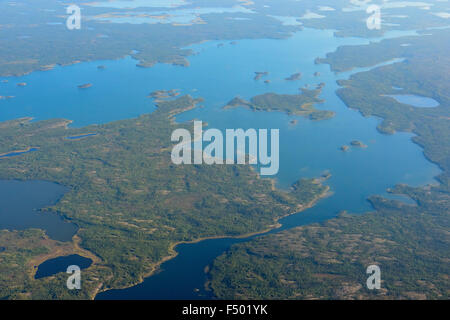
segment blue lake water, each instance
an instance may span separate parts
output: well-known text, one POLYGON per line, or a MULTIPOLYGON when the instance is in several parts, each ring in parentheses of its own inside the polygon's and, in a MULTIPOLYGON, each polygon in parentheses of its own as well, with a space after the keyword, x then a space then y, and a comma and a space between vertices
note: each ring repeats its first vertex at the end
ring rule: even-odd
MULTIPOLYGON (((159 64, 149 69, 137 68, 135 59, 127 58, 116 61, 99 61, 74 65, 11 79, 8 83, 0 84, 1 95, 12 95, 17 98, 0 102, 2 109, 0 120, 31 116, 38 120, 53 118, 66 118, 74 120, 72 126, 79 127, 94 123, 104 123, 152 112, 156 106, 147 96, 151 91, 165 89, 180 89, 181 93, 205 98, 203 106, 179 115, 177 122, 200 118, 212 127, 224 130, 228 128, 280 128, 280 170, 276 177, 278 187, 287 188, 300 177, 315 177, 328 170, 333 176, 326 182, 334 193, 309 210, 281 220, 284 229, 334 218, 341 210, 357 213, 367 212, 372 209, 367 201, 368 196, 376 194, 390 196, 385 191, 400 182, 416 186, 435 182, 434 178, 441 170, 426 160, 420 147, 412 143, 410 134, 381 135, 376 129, 379 119, 362 117, 359 112, 347 108, 334 92, 338 89, 337 80, 347 78, 353 73, 370 69, 357 69, 337 75, 331 72, 328 65, 314 65, 314 59, 347 44, 365 44, 375 40, 356 38, 334 38, 333 31, 305 29, 284 40, 243 40, 234 45, 221 41, 212 41, 190 47, 198 54, 189 58, 189 68, 159 64), (326 84, 320 97, 326 101, 316 108, 335 111, 336 118, 317 122, 277 112, 254 112, 244 109, 222 110, 223 106, 237 95, 245 99, 268 92, 292 94, 305 85, 314 86, 322 82, 326 84), (340 151, 341 146, 360 139, 368 148, 351 148, 349 152, 340 151), (269 71, 270 84, 253 80, 255 71, 269 71), (286 81, 285 78, 297 72, 303 73, 300 81, 286 81), (88 90, 77 90, 78 83, 94 83, 88 90), (27 87, 16 87, 17 82, 28 82, 27 87), (105 70, 98 70, 97 65, 105 65, 105 70), (294 119, 298 120, 297 126, 289 123, 294 119), (321 72, 316 78, 314 72, 321 72)), ((162 272, 148 278, 141 284, 128 289, 107 291, 99 294, 97 299, 193 299, 212 296, 202 288, 206 280, 203 269, 232 244, 249 239, 215 239, 193 244, 184 244, 177 247, 178 256, 162 265, 162 272)), ((415 34, 415 32, 397 32, 387 34, 384 38, 415 34)))
POLYGON ((53 212, 39 212, 38 209, 50 206, 57 202, 69 189, 54 183, 43 181, 28 181, 0 180, 0 229, 7 229, 22 230, 30 228, 37 228, 45 230, 48 236, 53 239, 63 241, 70 241, 77 230, 77 226, 71 223, 64 221, 60 216, 53 212))
POLYGON ((398 102, 403 104, 407 104, 415 107, 422 108, 431 108, 439 106, 439 102, 431 98, 416 95, 408 94, 405 94, 401 95, 384 95, 394 99, 398 102))
POLYGON ((5 158, 13 157, 28 153, 33 152, 38 150, 38 148, 30 148, 29 150, 23 151, 14 151, 0 155, 0 159, 5 158))
POLYGON ((63 256, 48 260, 44 262, 38 266, 36 271, 35 278, 36 279, 47 277, 62 272, 66 272, 68 267, 72 265, 76 265, 82 270, 88 268, 92 264, 92 260, 88 258, 78 255, 74 254, 74 255, 63 256))

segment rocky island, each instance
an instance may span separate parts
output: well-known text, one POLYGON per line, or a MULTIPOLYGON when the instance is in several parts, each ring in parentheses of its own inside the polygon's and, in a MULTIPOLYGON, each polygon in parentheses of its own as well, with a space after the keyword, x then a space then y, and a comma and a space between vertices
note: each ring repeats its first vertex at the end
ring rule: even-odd
POLYGON ((80 89, 86 89, 92 87, 92 84, 91 83, 87 83, 87 84, 78 85, 77 87, 80 89))
POLYGON ((268 76, 269 72, 255 72, 255 75, 254 80, 257 80, 255 81, 259 80, 265 76, 268 76))
POLYGON ((175 89, 170 89, 172 90, 158 90, 154 91, 148 95, 148 98, 150 98, 154 99, 158 101, 178 97, 180 94, 179 90, 175 89))
POLYGON ((351 145, 351 146, 355 147, 364 148, 365 148, 368 146, 366 145, 360 141, 359 140, 355 140, 350 143, 351 145))
POLYGON ((284 79, 287 81, 296 81, 301 79, 302 75, 302 73, 300 72, 293 74, 290 76, 284 79))

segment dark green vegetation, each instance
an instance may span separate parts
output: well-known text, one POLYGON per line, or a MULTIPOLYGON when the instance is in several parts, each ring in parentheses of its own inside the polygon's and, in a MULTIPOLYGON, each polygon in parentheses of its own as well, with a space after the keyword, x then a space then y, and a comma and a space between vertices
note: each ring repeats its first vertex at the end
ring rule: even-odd
POLYGON ((344 214, 328 222, 297 228, 261 238, 248 243, 237 245, 216 260, 211 269, 211 286, 217 297, 231 299, 263 299, 267 298, 296 299, 329 298, 348 299, 360 298, 379 299, 448 299, 450 287, 450 237, 448 232, 450 227, 450 75, 450 29, 432 31, 433 35, 384 41, 365 46, 341 48, 328 57, 334 70, 341 70, 357 66, 368 66, 397 57, 407 58, 403 62, 397 63, 354 75, 350 80, 340 82, 343 87, 337 92, 348 106, 360 110, 364 116, 377 116, 384 119, 379 126, 379 131, 390 134, 400 131, 409 131, 417 135, 412 139, 423 147, 426 157, 440 166, 444 172, 438 177, 440 184, 416 188, 404 185, 397 186, 392 192, 409 196, 416 201, 418 205, 409 205, 375 196, 369 198, 375 211, 367 214, 355 216, 344 214), (441 106, 434 108, 416 108, 399 103, 382 95, 394 92, 392 87, 403 88, 401 92, 427 96, 439 101, 441 106), (365 270, 372 263, 381 267, 382 288, 378 291, 369 291, 365 285, 367 277, 365 270), (411 47, 401 47, 406 42, 411 43, 411 47))
MULTIPOLYGON (((300 211, 327 193, 328 188, 313 180, 300 180, 290 192, 274 189, 272 180, 260 178, 250 166, 244 165, 173 165, 170 158, 172 145, 170 138, 174 129, 181 126, 192 130, 192 124, 176 125, 172 120, 174 115, 194 107, 201 100, 183 96, 175 100, 159 102, 156 112, 135 119, 119 121, 104 125, 75 129, 67 129, 68 120, 54 120, 31 122, 27 119, 17 120, 0 123, 0 153, 25 149, 30 145, 38 147, 39 151, 0 161, 0 179, 45 180, 56 182, 72 188, 53 209, 79 226, 80 247, 96 255, 98 261, 89 268, 88 279, 92 279, 93 285, 84 287, 78 297, 92 297, 97 289, 128 286, 138 282, 153 271, 158 263, 172 254, 175 243, 219 236, 235 236, 261 231, 272 227, 278 218, 300 211), (94 131, 97 135, 78 140, 69 140, 65 137, 79 135, 94 131)), ((47 287, 31 292, 30 298, 66 298, 65 285, 57 276, 47 287)), ((17 297, 14 292, 24 290, 23 279, 16 281, 12 278, 10 284, 0 287, 0 297, 17 297)), ((44 251, 32 252, 25 245, 16 250, 24 250, 28 252, 24 259, 36 258, 44 251)), ((0 260, 0 268, 22 272, 6 260, 0 260)))
POLYGON ((323 120, 331 118, 336 114, 331 111, 321 110, 315 109, 314 104, 323 103, 324 101, 318 98, 321 92, 321 86, 319 88, 312 90, 301 88, 301 94, 295 94, 291 95, 285 94, 268 93, 251 98, 250 102, 249 102, 237 97, 230 101, 224 108, 227 109, 239 107, 243 106, 255 111, 275 111, 284 112, 290 115, 298 115, 308 117, 312 120, 323 120))
POLYGON ((377 198, 379 211, 361 216, 342 215, 323 224, 297 228, 257 239, 251 242, 234 246, 230 251, 216 259, 211 271, 212 281, 211 286, 218 297, 225 299, 372 299, 379 298, 448 299, 449 278, 448 253, 448 228, 441 227, 441 223, 448 223, 448 218, 441 212, 425 214, 416 208, 388 201, 382 202, 377 198), (374 263, 381 267, 382 287, 381 291, 371 291, 366 288, 366 268, 374 263))

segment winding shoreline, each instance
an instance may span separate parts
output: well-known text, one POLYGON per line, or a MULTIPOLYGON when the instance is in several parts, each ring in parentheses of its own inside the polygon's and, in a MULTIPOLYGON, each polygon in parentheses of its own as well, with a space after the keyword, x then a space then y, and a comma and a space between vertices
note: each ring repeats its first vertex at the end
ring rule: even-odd
POLYGON ((104 289, 101 289, 102 283, 98 286, 91 296, 91 300, 95 300, 95 297, 99 294, 111 290, 120 290, 133 287, 142 283, 148 278, 154 275, 159 271, 162 264, 177 257, 179 253, 175 250, 177 246, 183 244, 194 244, 202 242, 202 241, 220 239, 244 239, 259 235, 263 235, 282 227, 282 225, 279 220, 302 212, 316 205, 320 200, 330 196, 330 186, 324 186, 326 189, 310 202, 304 205, 298 205, 295 212, 283 215, 274 219, 274 224, 270 225, 266 229, 259 231, 249 233, 235 236, 229 236, 225 235, 217 236, 203 237, 190 241, 179 241, 170 245, 168 250, 170 254, 151 266, 151 271, 142 275, 139 280, 135 283, 121 287, 104 289))

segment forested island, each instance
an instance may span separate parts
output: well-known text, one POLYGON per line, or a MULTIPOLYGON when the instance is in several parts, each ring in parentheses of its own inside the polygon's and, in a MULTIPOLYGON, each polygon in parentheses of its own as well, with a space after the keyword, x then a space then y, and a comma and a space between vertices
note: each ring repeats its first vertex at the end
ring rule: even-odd
POLYGON ((324 101, 318 98, 321 92, 322 87, 320 86, 316 89, 311 90, 303 88, 300 89, 301 94, 295 94, 289 95, 285 94, 267 93, 253 97, 249 102, 237 97, 231 100, 223 109, 229 109, 239 107, 245 107, 255 111, 265 111, 269 112, 274 111, 284 112, 290 115, 298 115, 307 117, 312 120, 324 120, 332 118, 335 114, 333 111, 319 110, 314 107, 315 104, 323 103, 324 101))

